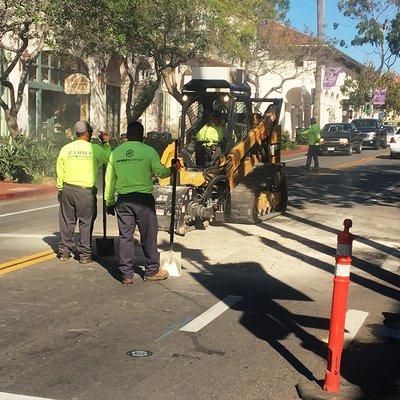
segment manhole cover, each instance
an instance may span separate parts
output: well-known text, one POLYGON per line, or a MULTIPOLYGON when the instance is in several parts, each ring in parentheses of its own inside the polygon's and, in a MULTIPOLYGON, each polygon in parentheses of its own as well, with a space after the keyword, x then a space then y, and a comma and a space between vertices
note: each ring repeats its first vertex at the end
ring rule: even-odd
POLYGON ((153 353, 149 351, 145 350, 135 350, 127 352, 127 355, 131 357, 148 357, 152 355, 153 353))

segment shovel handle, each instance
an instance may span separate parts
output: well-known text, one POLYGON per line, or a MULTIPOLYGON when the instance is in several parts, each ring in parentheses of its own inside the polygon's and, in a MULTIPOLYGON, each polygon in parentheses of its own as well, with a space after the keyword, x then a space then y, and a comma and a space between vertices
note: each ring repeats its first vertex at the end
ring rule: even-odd
POLYGON ((102 209, 103 219, 102 217, 103 223, 103 238, 106 238, 106 230, 107 226, 106 215, 106 211, 105 192, 105 180, 106 170, 106 166, 104 163, 102 166, 102 209))
MULTIPOLYGON (((170 235, 170 244, 172 248, 172 246, 174 239, 175 218, 176 204, 176 196, 177 176, 177 172, 176 168, 173 168, 172 175, 172 189, 171 210, 170 235)), ((178 150, 179 142, 177 138, 174 143, 175 144, 174 153, 174 159, 177 160, 178 154, 178 150)))

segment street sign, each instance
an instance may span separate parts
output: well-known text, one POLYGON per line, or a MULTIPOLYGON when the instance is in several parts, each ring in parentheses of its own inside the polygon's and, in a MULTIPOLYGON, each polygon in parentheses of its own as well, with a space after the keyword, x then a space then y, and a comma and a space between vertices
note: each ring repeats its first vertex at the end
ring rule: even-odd
POLYGON ((91 89, 90 79, 84 75, 79 73, 75 73, 70 75, 65 78, 64 85, 64 92, 67 94, 71 94, 86 95, 90 94, 90 87, 91 89))

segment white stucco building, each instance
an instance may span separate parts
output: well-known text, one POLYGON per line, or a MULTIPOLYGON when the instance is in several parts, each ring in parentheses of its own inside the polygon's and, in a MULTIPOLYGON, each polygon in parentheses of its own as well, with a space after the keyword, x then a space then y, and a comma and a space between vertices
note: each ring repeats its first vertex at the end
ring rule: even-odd
MULTIPOLYGON (((107 58, 92 57, 85 60, 75 59, 70 60, 57 58, 51 51, 43 51, 38 57, 30 71, 24 92, 23 101, 18 117, 18 124, 21 131, 29 135, 44 139, 56 133, 72 132, 74 121, 87 118, 98 130, 104 130, 116 136, 124 132, 126 125, 126 104, 129 81, 122 61, 116 56, 107 58), (89 85, 87 92, 79 94, 65 94, 65 79, 76 73, 86 76, 89 85)), ((260 78, 259 96, 269 93, 268 97, 282 98, 284 103, 280 121, 283 129, 294 135, 295 128, 308 124, 313 112, 315 87, 315 72, 316 62, 311 59, 295 60, 286 59, 280 62, 279 70, 273 70, 260 78)), ((320 122, 321 126, 328 122, 337 122, 349 120, 348 104, 340 89, 344 82, 346 75, 356 76, 361 64, 337 50, 334 65, 343 67, 334 86, 321 94, 320 122)), ((162 83, 151 105, 140 118, 146 130, 169 131, 174 134, 177 132, 181 106, 167 91, 162 83)), ((191 77, 191 67, 197 65, 228 65, 225 61, 207 59, 206 61, 193 60, 177 68, 177 80, 180 90, 191 77)), ((134 96, 138 93, 151 72, 151 65, 144 59, 136 71, 138 83, 134 89, 134 96)), ((16 89, 19 82, 20 71, 18 64, 10 74, 10 80, 16 89)), ((0 114, 0 132, 6 132, 6 127, 3 110, 0 114)), ((0 95, 7 101, 7 91, 0 87, 0 95)), ((293 31, 304 39, 306 35, 293 31)))

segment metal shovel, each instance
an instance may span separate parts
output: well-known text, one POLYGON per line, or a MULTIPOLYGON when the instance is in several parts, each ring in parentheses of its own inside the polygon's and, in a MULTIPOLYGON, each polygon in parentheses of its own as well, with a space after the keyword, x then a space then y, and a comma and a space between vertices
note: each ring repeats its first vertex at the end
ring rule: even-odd
MULTIPOLYGON (((177 171, 174 167, 172 174, 172 188, 171 211, 171 219, 169 232, 170 234, 170 246, 169 251, 160 254, 161 258, 161 269, 167 271, 171 277, 181 277, 181 252, 177 252, 173 250, 174 237, 175 223, 176 199, 177 175, 177 171)), ((177 160, 178 155, 178 151, 179 141, 175 139, 174 159, 177 160)))
POLYGON ((106 234, 107 226, 106 214, 105 191, 105 179, 106 165, 103 165, 102 170, 102 179, 103 185, 102 190, 103 196, 102 200, 103 200, 102 204, 103 222, 103 238, 96 238, 96 246, 98 255, 103 256, 109 256, 114 255, 114 238, 107 238, 106 234))

